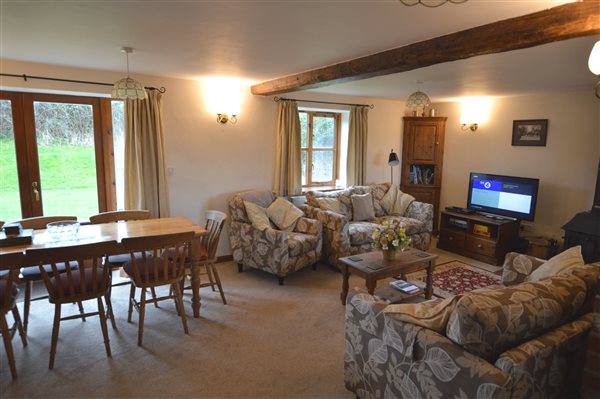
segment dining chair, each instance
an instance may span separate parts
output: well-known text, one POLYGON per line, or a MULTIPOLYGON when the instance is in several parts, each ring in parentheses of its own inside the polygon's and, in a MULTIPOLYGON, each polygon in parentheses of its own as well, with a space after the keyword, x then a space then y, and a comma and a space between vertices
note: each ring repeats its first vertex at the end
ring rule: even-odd
MULTIPOLYGON (((25 283, 24 305, 23 314, 23 328, 27 333, 31 302, 48 298, 48 296, 44 295, 32 298, 33 284, 34 282, 42 280, 39 267, 37 266, 23 265, 20 271, 20 280, 25 283)), ((22 219, 12 223, 20 223, 23 229, 45 229, 47 224, 52 222, 68 220, 77 220, 77 216, 41 216, 22 219)), ((61 273, 65 271, 64 265, 59 264, 57 268, 56 272, 61 273)), ((53 273, 49 266, 45 268, 48 273, 53 273)), ((84 312, 81 304, 78 304, 80 309, 80 313, 84 312)))
POLYGON ((133 307, 139 312, 138 345, 142 345, 145 310, 146 303, 154 303, 165 300, 173 299, 177 310, 181 318, 185 334, 188 334, 187 322, 184 309, 180 284, 183 279, 185 270, 185 255, 189 250, 194 232, 189 232, 140 237, 124 238, 121 242, 122 247, 130 252, 130 260, 122 266, 131 279, 130 298, 128 312, 128 321, 131 322, 133 307), (167 295, 146 300, 146 289, 167 285, 171 287, 167 295), (136 288, 141 288, 140 301, 135 300, 136 288), (175 249, 173 256, 168 252, 171 248, 175 249), (141 259, 136 255, 141 252, 141 259))
MULTIPOLYGON (((146 220, 150 218, 150 211, 146 210, 123 210, 121 211, 114 211, 104 212, 90 216, 89 219, 91 224, 96 224, 120 222, 135 220, 146 220)), ((119 254, 110 255, 108 259, 111 267, 111 272, 122 268, 123 264, 129 261, 129 253, 119 254)), ((112 283, 112 272, 111 275, 111 286, 109 294, 110 296, 112 292, 112 287, 121 286, 130 284, 130 281, 125 281, 117 283, 112 283)), ((157 296, 152 288, 152 292, 153 298, 157 296)), ((112 309, 108 309, 109 312, 112 312, 112 309)))
MULTIPOLYGON (((218 288, 223 304, 227 304, 220 278, 215 264, 217 260, 216 254, 221 233, 227 217, 225 213, 215 210, 209 210, 205 212, 206 223, 205 227, 208 233, 201 238, 200 255, 200 261, 203 263, 205 271, 201 274, 207 275, 209 281, 200 284, 200 287, 206 287, 210 286, 213 291, 215 291, 215 286, 218 288)), ((186 257, 186 276, 191 274, 191 265, 189 261, 189 257, 186 257)), ((191 289, 191 286, 187 286, 183 289, 191 289)))
POLYGON ((16 303, 16 299, 19 291, 16 285, 19 278, 19 270, 24 261, 24 254, 20 252, 16 253, 8 253, 0 255, 0 270, 8 272, 0 281, 0 312, 2 317, 0 317, 0 332, 2 336, 13 381, 17 378, 16 366, 12 344, 12 339, 16 330, 18 330, 23 346, 27 346, 27 340, 16 303), (13 325, 9 327, 6 316, 11 311, 14 321, 13 325))
POLYGON ((107 254, 113 251, 117 245, 116 241, 104 241, 96 243, 62 247, 29 249, 25 252, 29 262, 37 264, 48 292, 49 302, 55 305, 54 320, 52 334, 49 368, 53 369, 54 365, 60 322, 84 317, 99 316, 107 356, 111 358, 111 352, 106 320, 106 314, 102 299, 110 306, 110 299, 108 295, 110 283, 110 268, 107 263, 107 254), (87 301, 96 299, 98 308, 96 312, 82 313, 61 317, 61 304, 87 301), (64 273, 58 273, 58 268, 61 263, 64 267, 64 273), (51 270, 46 270, 49 264, 51 270))

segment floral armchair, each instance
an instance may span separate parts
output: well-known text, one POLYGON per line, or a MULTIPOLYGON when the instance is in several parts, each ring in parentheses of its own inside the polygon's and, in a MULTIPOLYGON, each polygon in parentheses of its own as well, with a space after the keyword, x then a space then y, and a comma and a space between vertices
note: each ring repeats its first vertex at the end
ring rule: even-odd
POLYGON ((309 217, 317 219, 323 223, 323 259, 332 266, 337 266, 337 259, 347 256, 371 251, 372 233, 379 228, 383 220, 392 218, 400 222, 411 239, 413 247, 423 250, 429 249, 432 235, 434 211, 433 205, 416 201, 412 201, 403 215, 388 215, 382 205, 381 200, 390 188, 390 183, 384 183, 367 186, 355 186, 342 190, 331 192, 310 191, 306 193, 308 205, 305 206, 305 211, 309 217), (351 199, 354 194, 365 194, 370 192, 373 200, 374 216, 371 220, 361 221, 356 221, 351 199), (318 199, 327 198, 337 199, 341 205, 339 213, 321 208, 318 199))
POLYGON ((301 216, 296 223, 293 231, 282 231, 273 226, 261 231, 252 225, 245 208, 244 201, 248 201, 266 209, 277 197, 274 193, 268 190, 249 190, 234 194, 229 201, 229 206, 231 221, 229 232, 230 242, 234 260, 238 265, 238 270, 242 272, 244 266, 262 270, 277 276, 282 286, 286 275, 309 265, 316 265, 321 256, 322 246, 322 227, 321 222, 301 216))
POLYGON ((388 305, 361 291, 351 291, 346 304, 345 385, 360 398, 412 398, 427 397, 486 398, 577 397, 587 337, 592 327, 593 319, 591 307, 597 287, 600 267, 586 265, 540 280, 460 295, 443 301, 439 299, 418 304, 388 305), (414 313, 412 319, 407 316, 410 312, 414 313))

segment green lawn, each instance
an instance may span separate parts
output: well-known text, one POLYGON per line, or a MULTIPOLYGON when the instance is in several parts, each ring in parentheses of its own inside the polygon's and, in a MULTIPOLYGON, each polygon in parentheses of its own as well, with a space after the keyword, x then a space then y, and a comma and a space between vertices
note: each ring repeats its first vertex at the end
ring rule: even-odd
MULTIPOLYGON (((51 146, 38 146, 41 178, 41 184, 43 191, 44 214, 49 215, 55 214, 76 215, 81 218, 86 218, 98 212, 98 207, 94 147, 49 145, 51 146)), ((13 140, 0 140, 0 220, 9 221, 21 218, 19 195, 19 186, 16 169, 16 160, 13 140)))

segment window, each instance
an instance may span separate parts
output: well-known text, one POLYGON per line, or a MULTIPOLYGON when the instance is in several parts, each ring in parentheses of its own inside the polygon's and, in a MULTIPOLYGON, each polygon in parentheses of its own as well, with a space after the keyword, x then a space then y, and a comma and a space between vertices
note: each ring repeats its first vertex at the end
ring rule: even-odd
POLYGON ((300 111, 301 139, 302 181, 302 187, 317 186, 334 186, 339 175, 340 119, 340 114, 332 112, 324 112, 300 111))
POLYGON ((0 220, 10 221, 22 218, 43 215, 75 215, 81 218, 86 218, 95 213, 116 209, 115 166, 113 151, 113 123, 122 124, 123 107, 121 102, 103 98, 49 94, 8 92, 2 91, 0 98, 0 194, 0 220))

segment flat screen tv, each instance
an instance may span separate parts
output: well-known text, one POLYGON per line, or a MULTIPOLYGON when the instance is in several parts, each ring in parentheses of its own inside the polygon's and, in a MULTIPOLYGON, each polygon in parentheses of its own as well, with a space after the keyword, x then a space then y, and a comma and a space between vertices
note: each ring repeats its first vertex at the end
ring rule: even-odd
POLYGON ((540 179, 498 175, 482 173, 475 173, 471 172, 469 182, 467 208, 485 214, 490 214, 496 216, 512 218, 520 220, 533 221, 535 214, 537 197, 540 179))

